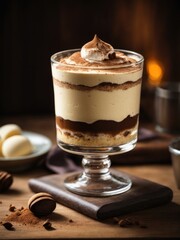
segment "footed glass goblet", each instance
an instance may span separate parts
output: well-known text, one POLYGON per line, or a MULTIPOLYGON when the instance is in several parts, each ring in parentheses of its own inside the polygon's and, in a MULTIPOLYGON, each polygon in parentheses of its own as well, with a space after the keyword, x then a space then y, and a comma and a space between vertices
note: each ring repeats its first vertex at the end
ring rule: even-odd
POLYGON ((74 154, 83 155, 82 161, 83 171, 71 173, 64 181, 65 187, 69 190, 77 194, 96 197, 113 195, 123 193, 131 188, 132 183, 126 174, 120 172, 115 173, 110 170, 111 162, 109 156, 115 154, 119 154, 127 152, 131 150, 135 147, 137 140, 140 101, 141 85, 143 66, 143 57, 139 54, 131 51, 115 49, 115 52, 122 52, 129 60, 122 64, 113 59, 105 62, 105 65, 92 63, 84 64, 84 61, 80 60, 80 49, 74 49, 56 53, 51 58, 51 62, 53 81, 56 122, 57 138, 58 146, 65 151, 74 154))

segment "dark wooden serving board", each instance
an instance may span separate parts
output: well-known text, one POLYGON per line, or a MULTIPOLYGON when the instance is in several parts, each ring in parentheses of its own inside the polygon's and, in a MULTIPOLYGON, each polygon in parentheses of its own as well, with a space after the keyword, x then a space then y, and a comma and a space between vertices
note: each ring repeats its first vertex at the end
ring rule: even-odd
MULTIPOLYGON (((59 175, 55 174, 46 176, 35 179, 35 178, 29 180, 29 186, 32 191, 37 192, 46 192, 52 194, 56 201, 83 214, 95 219, 102 220, 110 217, 119 216, 123 214, 127 213, 157 206, 163 204, 167 203, 171 200, 173 195, 172 190, 165 186, 152 182, 148 180, 142 179, 128 174, 128 177, 130 177, 133 183, 132 188, 128 191, 122 194, 117 195, 108 197, 88 197, 77 195, 69 191, 65 188, 63 183, 65 178, 70 174, 59 175)), ((116 174, 120 174, 116 170, 116 174)))

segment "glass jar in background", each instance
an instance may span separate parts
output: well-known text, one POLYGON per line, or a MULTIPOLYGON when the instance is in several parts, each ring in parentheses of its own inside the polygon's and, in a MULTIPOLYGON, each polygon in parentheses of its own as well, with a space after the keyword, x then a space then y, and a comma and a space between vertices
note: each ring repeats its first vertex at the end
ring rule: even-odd
POLYGON ((164 84, 156 88, 155 95, 155 123, 157 131, 171 133, 180 133, 180 83, 178 82, 171 82, 164 84))

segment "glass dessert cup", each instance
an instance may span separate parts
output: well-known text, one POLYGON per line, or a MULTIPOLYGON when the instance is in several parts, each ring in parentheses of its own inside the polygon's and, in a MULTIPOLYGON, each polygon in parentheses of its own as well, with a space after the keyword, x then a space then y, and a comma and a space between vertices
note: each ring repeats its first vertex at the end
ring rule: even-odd
MULTIPOLYGON (((125 174, 120 172, 116 173, 110 171, 111 161, 108 156, 127 152, 131 150, 135 147, 137 140, 138 122, 140 99, 140 93, 143 62, 143 57, 139 54, 130 51, 122 50, 117 50, 134 57, 138 61, 135 63, 129 63, 123 66, 124 69, 132 66, 137 66, 141 71, 140 76, 140 80, 138 84, 138 88, 130 101, 136 102, 136 121, 133 127, 131 125, 131 130, 125 128, 122 138, 128 136, 126 140, 119 138, 118 142, 113 142, 109 141, 105 143, 101 143, 101 137, 99 137, 97 142, 92 140, 83 140, 87 142, 84 145, 82 138, 78 136, 77 131, 71 129, 71 134, 67 133, 67 138, 64 138, 64 132, 66 132, 66 128, 64 123, 60 127, 59 123, 58 116, 62 116, 64 109, 68 109, 70 104, 66 106, 65 105, 70 97, 71 102, 75 102, 74 105, 83 105, 82 109, 88 109, 89 105, 86 106, 87 100, 79 97, 77 91, 77 94, 65 96, 62 84, 58 86, 61 90, 56 90, 56 82, 58 77, 61 76, 59 81, 63 82, 63 78, 71 78, 72 74, 76 75, 74 79, 83 78, 85 74, 91 77, 94 75, 88 72, 78 75, 75 74, 67 70, 67 76, 65 76, 66 72, 65 65, 59 63, 59 59, 69 56, 73 53, 81 50, 78 49, 74 49, 61 52, 54 54, 51 58, 51 62, 54 84, 55 106, 56 119, 57 139, 58 146, 63 150, 70 153, 84 156, 82 160, 83 172, 76 172, 71 174, 65 179, 64 184, 67 189, 72 192, 81 195, 99 197, 116 195, 128 191, 131 187, 132 183, 130 178, 125 174), (59 64, 61 65, 62 69, 56 69, 59 64), (71 138, 73 134, 76 135, 72 141, 71 138), (78 141, 75 140, 79 137, 78 141), (63 74, 60 74, 62 70, 63 74), (61 100, 59 97, 61 94, 61 100)), ((88 128, 87 132, 82 128, 86 135, 91 137, 93 135, 88 128)), ((110 119, 112 113, 110 109, 108 112, 108 105, 107 109, 103 111, 107 111, 110 119)), ((83 114, 76 109, 76 116, 83 114)), ((98 67, 98 71, 103 69, 105 67, 98 67)), ((111 71, 112 67, 109 69, 107 66, 105 69, 111 71)), ((100 108, 97 108, 96 111, 99 112, 100 108)), ((78 124, 82 121, 77 120, 78 124)), ((81 84, 75 84, 81 87, 81 84)), ((128 108, 128 106, 124 106, 123 108, 128 108)), ((129 117, 130 113, 125 116, 129 117)), ((116 99, 116 101, 122 101, 117 99, 116 99)), ((89 112, 92 114, 90 109, 89 112)), ((130 108, 134 108, 134 106, 130 108)))

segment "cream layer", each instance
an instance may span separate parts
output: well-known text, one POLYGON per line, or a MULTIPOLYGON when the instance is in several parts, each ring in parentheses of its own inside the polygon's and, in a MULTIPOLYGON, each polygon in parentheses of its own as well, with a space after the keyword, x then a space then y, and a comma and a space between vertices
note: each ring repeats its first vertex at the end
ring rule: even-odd
POLYGON ((128 116, 136 116, 139 112, 140 98, 141 84, 137 84, 125 90, 121 89, 115 89, 112 91, 100 91, 95 89, 87 91, 83 91, 75 89, 60 87, 54 84, 55 109, 56 116, 59 116, 67 120, 84 122, 88 123, 92 123, 99 120, 111 120, 119 122, 126 118, 128 116))
POLYGON ((70 84, 77 85, 82 85, 92 87, 100 84, 101 83, 109 83, 122 84, 127 82, 130 81, 134 82, 142 78, 142 69, 140 68, 129 68, 129 72, 126 68, 115 69, 112 74, 112 71, 92 69, 89 70, 80 68, 79 70, 75 68, 73 69, 71 66, 70 70, 65 69, 65 70, 57 68, 61 65, 57 64, 52 64, 52 76, 57 80, 65 82, 70 84))

